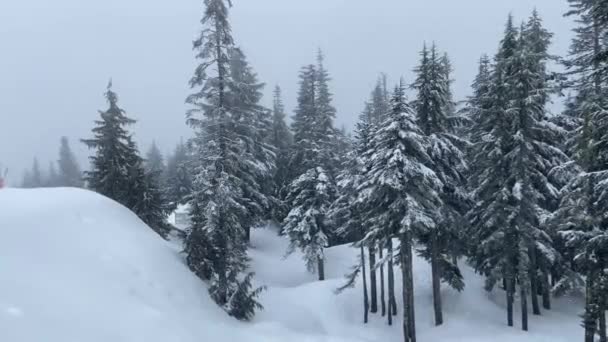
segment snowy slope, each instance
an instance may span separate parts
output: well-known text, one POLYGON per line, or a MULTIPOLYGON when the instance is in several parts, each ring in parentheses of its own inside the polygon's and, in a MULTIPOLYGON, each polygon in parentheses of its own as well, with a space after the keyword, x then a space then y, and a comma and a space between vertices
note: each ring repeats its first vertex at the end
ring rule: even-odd
MULTIPOLYGON (((315 336, 317 341, 328 341, 328 336, 333 337, 332 341, 398 341, 402 339, 400 316, 391 328, 379 314, 370 314, 370 322, 367 326, 363 324, 361 281, 355 289, 350 289, 339 295, 334 295, 334 290, 344 284, 344 276, 358 259, 357 251, 345 246, 328 249, 326 270, 329 280, 322 282, 314 281, 316 276, 306 273, 301 256, 293 255, 284 260, 280 259, 287 248, 287 242, 277 236, 275 228, 254 231, 251 251, 258 282, 265 283, 269 287, 262 300, 267 309, 256 317, 256 323, 266 322, 280 325, 287 330, 297 331, 315 336)), ((419 341, 516 342, 568 342, 582 340, 583 333, 578 315, 582 310, 581 299, 561 299, 554 302, 555 310, 543 312, 543 317, 530 316, 530 332, 521 332, 517 320, 515 329, 506 326, 506 304, 502 290, 489 295, 483 288, 483 280, 465 265, 464 270, 466 289, 461 294, 446 287, 442 288, 445 324, 437 329, 433 323, 431 279, 430 268, 424 260, 415 259, 415 286, 416 316, 419 341)), ((396 284, 401 284, 399 268, 395 268, 396 284)), ((401 298, 397 292, 397 307, 402 308, 401 298)), ((516 305, 516 320, 521 309, 516 305)))
MULTIPOLYGON (((371 315, 371 324, 362 325, 361 288, 354 288, 336 297, 333 291, 343 283, 343 277, 357 257, 356 251, 345 246, 328 249, 327 282, 316 282, 315 276, 307 273, 298 254, 283 259, 287 244, 272 228, 254 231, 251 252, 257 282, 270 287, 261 298, 266 310, 258 314, 253 323, 240 323, 226 316, 209 298, 205 286, 188 271, 176 246, 161 239, 125 208, 103 197, 83 190, 67 189, 46 189, 24 190, 0 189, 0 341, 21 342, 161 342, 304 341, 341 342, 374 341, 398 341, 402 338, 399 323, 389 328, 379 316, 371 315)), ((540 318, 532 317, 530 334, 505 326, 502 295, 489 296, 482 289, 482 280, 466 270, 467 288, 461 295, 444 289, 446 326, 433 328, 429 269, 423 261, 416 261, 416 298, 419 341, 579 341, 582 333, 577 315, 581 308, 579 302, 563 300, 556 305, 557 309, 540 318)))
MULTIPOLYGON (((68 189, 47 189, 21 190, 7 189, 0 192, 0 341, 15 342, 157 342, 232 341, 243 340, 243 336, 255 336, 255 329, 228 318, 209 298, 205 287, 184 265, 177 249, 161 239, 128 210, 102 196, 82 190, 68 189)), ((275 341, 261 337, 256 340, 275 341)))

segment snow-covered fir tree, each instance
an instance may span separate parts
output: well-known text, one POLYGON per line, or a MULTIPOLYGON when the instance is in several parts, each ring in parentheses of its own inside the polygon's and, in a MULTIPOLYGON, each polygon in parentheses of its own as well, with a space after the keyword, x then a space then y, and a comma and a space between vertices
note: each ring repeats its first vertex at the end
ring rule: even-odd
POLYGON ((313 135, 312 139, 316 141, 320 149, 317 156, 317 162, 324 166, 333 182, 342 162, 340 152, 344 153, 350 149, 348 139, 344 129, 341 134, 334 126, 334 121, 336 117, 336 110, 333 104, 333 95, 330 89, 329 83, 331 80, 329 73, 325 66, 325 56, 320 49, 317 55, 316 80, 316 99, 314 100, 315 108, 315 115, 313 135))
POLYGON ((289 237, 290 241, 289 253, 299 249, 303 254, 307 269, 318 274, 319 280, 325 280, 325 256, 324 249, 329 246, 329 237, 332 232, 326 216, 336 194, 335 184, 326 171, 322 166, 310 169, 291 183, 286 199, 291 208, 283 223, 283 233, 289 237))
POLYGON ((89 157, 91 163, 90 170, 84 173, 87 187, 128 207, 130 195, 128 191, 130 185, 129 170, 129 162, 133 161, 137 152, 133 147, 132 138, 127 126, 134 124, 134 120, 126 116, 125 111, 118 106, 118 96, 112 89, 112 83, 109 82, 105 95, 109 108, 104 111, 100 111, 100 118, 95 122, 96 126, 92 129, 94 137, 90 139, 85 139, 81 141, 96 153, 89 157))
MULTIPOLYGON (((286 194, 289 177, 289 164, 290 152, 292 148, 293 138, 292 134, 286 122, 286 115, 285 108, 282 97, 282 92, 280 87, 276 86, 273 93, 272 128, 272 133, 269 140, 275 151, 276 155, 276 167, 273 179, 274 183, 274 197, 280 200, 284 200, 286 194)), ((286 207, 282 201, 273 214, 274 218, 279 222, 283 220, 286 215, 286 207)))
POLYGON ((112 91, 110 81, 105 95, 109 105, 109 109, 100 112, 100 118, 93 129, 94 138, 81 140, 90 148, 96 152, 90 157, 91 163, 91 170, 84 173, 88 187, 93 190, 120 203, 131 210, 156 232, 164 238, 167 236, 168 230, 166 205, 159 181, 153 172, 147 173, 144 166, 144 160, 140 155, 137 147, 127 127, 134 123, 118 105, 118 95, 112 91))
MULTIPOLYGON (((387 75, 381 74, 376 83, 369 100, 366 104, 358 125, 358 133, 356 147, 357 154, 361 156, 364 152, 369 144, 376 128, 387 118, 391 111, 389 93, 387 89, 387 75)), ((384 245, 367 245, 369 257, 370 289, 371 302, 370 311, 374 314, 378 309, 378 284, 377 277, 380 276, 380 303, 382 316, 387 312, 385 293, 384 262, 377 264, 378 259, 383 260, 384 249, 388 247, 384 245)), ((392 325, 392 315, 396 313, 396 302, 389 303, 393 310, 389 310, 388 321, 392 325)), ((387 270, 390 279, 392 276, 392 267, 393 259, 386 260, 388 266, 387 270)), ((389 282, 389 292, 394 292, 394 284, 389 282)))
POLYGON ((316 80, 317 69, 313 64, 302 67, 299 76, 299 88, 297 101, 297 105, 291 126, 293 133, 293 149, 289 163, 289 183, 300 175, 315 166, 314 161, 318 159, 317 154, 320 149, 320 147, 313 137, 313 132, 315 128, 317 91, 316 80))
POLYGON ((294 136, 293 152, 290 161, 290 169, 293 180, 310 169, 321 165, 330 173, 329 175, 333 178, 340 162, 335 153, 335 144, 339 141, 337 131, 333 125, 336 113, 332 103, 332 94, 329 87, 330 76, 324 65, 324 55, 319 51, 316 65, 310 65, 303 67, 299 75, 300 79, 297 106, 293 120, 292 129, 294 136))
POLYGON ((564 276, 558 284, 558 290, 578 290, 584 278, 585 312, 583 316, 583 325, 585 329, 585 342, 595 341, 596 332, 600 334, 600 341, 606 341, 606 299, 608 295, 607 285, 608 245, 608 230, 602 213, 606 212, 606 184, 608 184, 608 136, 606 132, 608 128, 608 112, 605 100, 606 86, 603 74, 607 64, 605 58, 605 37, 608 27, 608 23, 602 19, 601 1, 593 0, 569 0, 571 10, 568 15, 576 16, 577 25, 570 51, 570 57, 566 63, 571 72, 570 79, 577 96, 569 109, 569 115, 575 117, 579 124, 568 145, 573 150, 572 154, 584 171, 577 175, 562 192, 564 195, 554 219, 563 239, 564 253, 571 266, 571 270, 578 271, 582 279, 578 278, 570 272, 570 277, 564 276))
POLYGON ((363 226, 362 218, 358 209, 356 201, 357 195, 357 189, 361 181, 360 177, 362 173, 362 160, 356 156, 355 150, 348 155, 349 163, 343 167, 337 178, 337 187, 338 197, 332 204, 327 215, 329 224, 334 226, 338 235, 346 235, 354 238, 353 247, 359 248, 359 259, 357 264, 353 268, 352 272, 347 275, 347 281, 345 285, 339 288, 338 292, 342 292, 344 289, 354 287, 360 274, 363 282, 363 297, 364 323, 368 323, 370 307, 369 299, 365 251, 365 247, 362 241, 366 231, 363 226))
POLYGON ((127 168, 128 177, 127 200, 127 207, 131 209, 143 221, 151 228, 162 237, 166 239, 170 231, 170 227, 167 221, 168 214, 169 214, 167 202, 162 186, 161 175, 161 171, 157 169, 147 169, 146 161, 138 155, 136 144, 131 140, 129 144, 132 150, 136 152, 130 155, 127 168))
POLYGON ((472 132, 473 123, 477 122, 482 119, 482 116, 489 108, 490 103, 489 98, 489 92, 492 74, 492 67, 490 58, 485 54, 480 57, 478 64, 478 71, 471 85, 472 93, 467 99, 464 107, 459 113, 467 117, 467 123, 462 128, 459 135, 468 139, 473 144, 479 141, 473 140, 480 138, 480 134, 473 135, 472 132))
POLYGON ((522 329, 528 330, 527 301, 531 295, 534 313, 540 314, 537 298, 540 284, 537 274, 540 264, 551 265, 559 256, 543 223, 550 213, 551 203, 555 203, 559 196, 558 189, 549 176, 554 168, 567 162, 569 158, 558 148, 559 132, 546 118, 545 105, 548 97, 545 82, 547 78, 545 67, 547 57, 546 48, 540 50, 534 39, 528 39, 533 35, 531 26, 515 29, 513 19, 509 17, 504 37, 497 55, 490 88, 486 100, 488 105, 475 125, 473 135, 475 144, 473 158, 474 162, 472 179, 477 203, 470 213, 474 237, 471 261, 478 271, 487 276, 486 287, 491 290, 502 278, 506 284, 508 324, 513 325, 513 304, 517 282, 519 287, 522 311, 522 329))
POLYGON ((60 141, 59 159, 57 163, 58 165, 58 186, 67 187, 83 187, 82 172, 75 156, 70 147, 68 137, 62 137, 60 141))
MULTIPOLYGON (((252 290, 251 278, 243 274, 248 268, 246 229, 251 227, 249 207, 263 208, 264 203, 251 203, 252 196, 243 192, 254 185, 252 181, 260 170, 252 169, 259 163, 251 146, 255 141, 248 131, 244 131, 242 125, 254 115, 248 107, 256 104, 255 99, 240 98, 240 91, 256 90, 257 82, 245 85, 235 84, 235 75, 232 69, 231 55, 236 47, 228 17, 231 2, 224 0, 204 0, 205 9, 202 21, 203 29, 193 45, 199 63, 189 84, 194 91, 186 100, 193 107, 188 113, 188 121, 195 131, 195 137, 191 142, 193 149, 193 182, 189 201, 192 224, 186 240, 185 252, 187 256, 187 264, 196 275, 209 282, 209 292, 217 304, 237 319, 249 319, 255 309, 260 307, 256 300, 259 290, 252 290)), ((250 189, 259 192, 259 187, 250 189)), ((253 122, 255 128, 260 123, 253 122)))
POLYGON ((406 102, 403 83, 396 88, 392 101, 392 112, 376 131, 364 156, 366 163, 363 183, 359 187, 358 201, 363 205, 362 213, 370 227, 365 240, 366 244, 389 245, 387 258, 392 259, 394 253, 391 242, 394 237, 400 240, 399 256, 403 278, 403 318, 404 341, 415 341, 414 296, 412 266, 412 252, 414 235, 417 229, 433 229, 441 205, 440 190, 444 185, 431 168, 433 164, 432 158, 428 153, 431 146, 429 140, 417 124, 415 114, 406 102))
POLYGON ((371 136, 372 126, 371 121, 373 116, 371 103, 366 103, 365 108, 360 117, 356 131, 356 139, 353 150, 346 156, 345 161, 337 178, 337 186, 338 196, 332 204, 328 213, 328 223, 335 227, 337 235, 342 237, 346 240, 354 241, 352 246, 359 249, 360 253, 358 262, 353 268, 352 272, 347 275, 347 282, 338 292, 354 286, 359 275, 361 274, 363 283, 363 295, 364 323, 368 322, 369 312, 377 312, 377 286, 375 265, 370 265, 370 274, 372 305, 370 307, 370 297, 368 290, 365 247, 367 247, 370 254, 370 262, 375 262, 375 247, 366 246, 363 240, 367 232, 361 210, 361 205, 357 201, 359 187, 361 183, 365 165, 364 160, 360 157, 367 148, 371 136))
POLYGON ((338 134, 333 125, 335 110, 332 104, 332 95, 329 89, 329 75, 323 64, 323 54, 319 52, 317 65, 310 65, 302 69, 300 76, 300 88, 297 107, 292 128, 294 132, 293 150, 289 165, 291 177, 295 177, 288 187, 285 203, 291 209, 283 222, 283 231, 290 239, 290 252, 297 248, 304 252, 307 268, 318 273, 320 279, 324 279, 324 248, 337 239, 335 232, 326 222, 327 211, 337 196, 335 180, 340 161, 336 154, 337 150, 338 134))
POLYGON ((454 134, 458 119, 454 114, 450 88, 449 63, 446 57, 440 58, 434 45, 430 50, 425 46, 422 51, 420 64, 416 69, 417 78, 412 87, 418 92, 414 104, 418 123, 431 144, 428 153, 433 162, 432 169, 443 184, 440 195, 444 204, 439 216, 434 218, 435 223, 430 230, 417 230, 418 239, 425 246, 420 251, 421 255, 430 261, 432 273, 433 299, 436 325, 443 324, 443 314, 440 291, 441 279, 459 291, 464 287, 462 276, 454 257, 456 252, 452 247, 459 244, 463 236, 464 221, 463 217, 467 210, 469 200, 465 190, 465 174, 467 166, 464 153, 467 143, 454 134))
POLYGON ((242 159, 239 166, 240 170, 237 176, 240 178, 243 197, 242 203, 246 205, 249 217, 244 219, 247 242, 250 238, 250 229, 258 225, 265 219, 269 219, 273 210, 277 205, 273 192, 272 177, 275 171, 275 151, 268 141, 272 131, 272 124, 270 112, 260 104, 263 94, 264 84, 259 82, 256 74, 248 63, 242 50, 238 48, 232 48, 229 52, 231 82, 227 83, 228 87, 226 95, 233 118, 233 128, 242 146, 242 159))
POLYGON ((182 140, 175 148, 172 154, 168 157, 165 177, 165 191, 168 204, 168 210, 171 212, 177 209, 178 205, 187 203, 187 196, 191 193, 192 181, 190 163, 191 159, 186 145, 182 140))

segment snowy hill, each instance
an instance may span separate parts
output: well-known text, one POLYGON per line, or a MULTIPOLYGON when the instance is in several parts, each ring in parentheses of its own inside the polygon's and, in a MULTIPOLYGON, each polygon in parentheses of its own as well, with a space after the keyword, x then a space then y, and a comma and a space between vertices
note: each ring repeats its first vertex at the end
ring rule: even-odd
MULTIPOLYGON (((315 276, 307 273, 299 254, 283 259, 287 244, 272 228, 254 231, 251 253, 257 283, 269 286, 261 299, 266 308, 250 323, 237 322, 225 315, 209 298, 205 287, 184 265, 178 247, 161 239, 128 210, 101 196, 82 190, 66 189, 0 190, 0 341, 21 342, 160 342, 303 341, 344 342, 369 341, 401 341, 400 321, 390 328, 380 316, 372 315, 370 324, 362 325, 361 287, 336 296, 333 291, 343 283, 343 276, 357 259, 357 251, 345 246, 329 249, 327 261, 328 281, 315 282, 315 276)), ((531 319, 529 333, 505 326, 504 298, 501 292, 489 295, 482 289, 482 279, 465 269, 467 288, 460 294, 447 289, 443 291, 446 324, 439 328, 433 327, 429 268, 423 260, 415 263, 417 321, 420 341, 581 341, 582 333, 577 315, 582 310, 579 301, 564 299, 555 303, 556 309, 531 319)))

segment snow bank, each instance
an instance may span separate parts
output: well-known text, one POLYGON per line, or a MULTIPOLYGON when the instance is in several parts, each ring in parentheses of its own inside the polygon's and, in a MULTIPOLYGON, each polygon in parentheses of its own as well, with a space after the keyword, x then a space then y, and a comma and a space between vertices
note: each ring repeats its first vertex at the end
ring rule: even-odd
POLYGON ((178 251, 160 238, 127 209, 99 195, 82 190, 68 189, 42 189, 26 190, 6 189, 0 192, 0 341, 21 342, 107 342, 204 341, 212 337, 217 341, 233 341, 244 335, 238 323, 229 318, 211 302, 203 284, 191 274, 182 261, 178 251))
MULTIPOLYGON (((101 196, 83 190, 67 189, 44 189, 26 190, 0 189, 0 341, 19 342, 228 342, 236 341, 276 342, 321 342, 401 341, 400 318, 392 328, 378 315, 370 315, 370 324, 362 325, 361 287, 350 289, 338 296, 333 291, 343 283, 343 276, 357 259, 357 251, 345 246, 327 250, 327 281, 318 282, 315 275, 307 273, 299 253, 284 259, 287 243, 273 228, 254 230, 250 253, 257 283, 269 286, 261 299, 266 308, 250 323, 241 323, 230 318, 209 299, 205 285, 190 273, 184 264, 178 248, 160 238, 127 209, 101 196)), ((581 340, 582 334, 577 315, 582 308, 579 302, 565 300, 555 303, 556 309, 539 317, 531 317, 529 334, 506 326, 502 291, 489 295, 482 290, 482 280, 465 268, 467 289, 461 294, 443 288, 446 324, 439 328, 433 327, 429 268, 423 260, 415 262, 417 321, 420 341, 495 341, 552 342, 581 340)))

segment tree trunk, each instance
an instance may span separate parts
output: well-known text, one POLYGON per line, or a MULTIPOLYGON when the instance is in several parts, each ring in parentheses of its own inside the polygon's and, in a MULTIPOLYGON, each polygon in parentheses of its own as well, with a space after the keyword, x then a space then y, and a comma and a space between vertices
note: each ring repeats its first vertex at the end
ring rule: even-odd
POLYGON ((389 305, 392 312, 393 316, 396 316, 397 314, 397 304, 395 295, 394 282, 393 283, 393 287, 392 291, 393 295, 389 305))
POLYGON ((406 250, 408 245, 407 240, 407 235, 402 233, 400 244, 401 267, 402 275, 402 287, 403 309, 403 332, 404 342, 411 342, 410 321, 411 317, 410 302, 410 293, 408 277, 408 269, 407 252, 406 250))
POLYGON ((521 308, 522 330, 524 331, 528 331, 528 310, 527 299, 528 299, 526 286, 522 284, 520 284, 521 290, 520 288, 521 302, 521 308))
POLYGON ((508 287, 507 283, 507 279, 505 278, 503 278, 503 287, 502 287, 504 291, 507 291, 508 287))
POLYGON ((374 247, 369 247, 369 254, 370 272, 370 276, 371 304, 370 311, 375 314, 378 310, 377 303, 377 292, 376 269, 376 257, 374 247))
POLYGON ((247 226, 246 228, 245 226, 245 240, 248 244, 251 240, 251 227, 247 226))
POLYGON ((552 270, 551 271, 551 287, 554 287, 557 283, 557 282, 560 277, 560 276, 556 271, 552 270))
POLYGON ((509 327, 513 327, 514 323, 513 322, 513 311, 514 291, 515 284, 514 283, 514 279, 506 279, 506 283, 507 287, 506 289, 507 305, 507 313, 508 325, 509 327))
MULTIPOLYGON (((383 317, 386 313, 386 309, 385 290, 384 267, 383 263, 382 263, 379 268, 380 274, 380 293, 381 309, 381 313, 383 317)), ((383 251, 384 247, 380 245, 379 252, 379 258, 383 260, 383 251)))
POLYGON ((538 299, 539 288, 538 275, 537 269, 538 270, 536 254, 536 250, 533 248, 529 248, 530 264, 530 270, 529 274, 530 278, 530 283, 531 287, 530 290, 532 306, 532 310, 534 315, 541 315, 539 300, 538 299))
POLYGON ((597 324, 596 326, 597 319, 596 314, 593 307, 595 303, 593 301, 593 293, 592 289, 593 283, 593 277, 588 275, 586 285, 586 300, 584 320, 585 338, 585 342, 594 342, 594 340, 597 324))
POLYGON ((441 299, 440 287, 441 283, 440 275, 441 273, 439 264, 437 246, 435 237, 431 237, 431 261, 432 281, 433 301, 435 321, 435 325, 438 326, 443 324, 442 304, 441 299))
POLYGON ((365 255, 365 251, 363 246, 361 246, 360 251, 361 266, 362 270, 363 288, 364 310, 364 323, 368 323, 369 306, 369 302, 367 285, 367 281, 365 255))
POLYGON ((389 261, 389 265, 390 271, 392 275, 393 281, 392 280, 390 287, 391 285, 390 291, 391 295, 389 297, 389 308, 391 311, 393 316, 397 316, 397 305, 395 293, 394 270, 394 262, 393 247, 393 243, 392 239, 388 241, 388 246, 390 250, 390 254, 391 256, 389 261))
POLYGON ((551 296, 550 289, 549 276, 549 272, 547 271, 545 266, 541 265, 542 278, 541 279, 542 304, 544 309, 549 310, 551 309, 551 296))
POLYGON ((387 318, 388 316, 388 324, 392 326, 393 309, 392 311, 393 302, 395 299, 394 273, 393 266, 393 250, 392 241, 390 238, 387 243, 388 251, 387 249, 388 261, 388 297, 389 308, 387 318))
POLYGON ((407 244, 408 278, 409 297, 410 325, 409 329, 411 342, 416 342, 415 312, 414 299, 414 294, 413 271, 413 263, 412 242, 411 237, 408 233, 407 244))
POLYGON ((599 310, 601 310, 599 314, 599 330, 600 342, 608 342, 607 338, 606 325, 606 312, 604 307, 603 307, 599 310))
POLYGON ((325 268, 324 261, 323 257, 319 256, 318 259, 318 276, 320 281, 324 281, 325 279, 325 268))
POLYGON ((416 342, 415 316, 414 303, 413 269, 411 237, 409 233, 403 233, 400 237, 401 240, 400 249, 402 272, 403 292, 403 303, 404 301, 403 309, 404 341, 409 342, 416 342))

